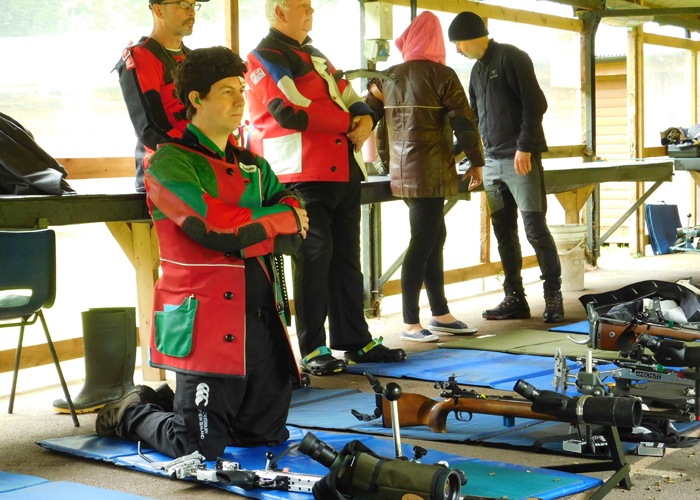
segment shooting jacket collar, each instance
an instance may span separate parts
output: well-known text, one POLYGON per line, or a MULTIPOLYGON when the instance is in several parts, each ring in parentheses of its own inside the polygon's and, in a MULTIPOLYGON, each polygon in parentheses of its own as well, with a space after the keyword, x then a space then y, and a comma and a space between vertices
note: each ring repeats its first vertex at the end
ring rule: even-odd
POLYGON ((268 37, 269 36, 295 48, 300 49, 312 43, 312 39, 308 36, 307 36, 303 43, 299 44, 298 40, 294 39, 271 27, 268 37))
POLYGON ((195 126, 190 123, 184 133, 182 139, 176 139, 172 141, 218 160, 224 160, 230 163, 235 153, 236 148, 231 141, 231 137, 229 137, 229 141, 226 146, 226 151, 221 151, 217 145, 195 126))

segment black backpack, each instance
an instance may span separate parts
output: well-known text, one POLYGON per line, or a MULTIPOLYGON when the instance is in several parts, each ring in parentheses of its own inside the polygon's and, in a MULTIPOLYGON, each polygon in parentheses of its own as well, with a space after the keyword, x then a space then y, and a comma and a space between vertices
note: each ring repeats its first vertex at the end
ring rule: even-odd
POLYGON ((25 195, 52 195, 75 194, 75 192, 65 180, 67 173, 64 167, 42 149, 35 141, 31 133, 15 120, 0 112, 0 194, 25 195))

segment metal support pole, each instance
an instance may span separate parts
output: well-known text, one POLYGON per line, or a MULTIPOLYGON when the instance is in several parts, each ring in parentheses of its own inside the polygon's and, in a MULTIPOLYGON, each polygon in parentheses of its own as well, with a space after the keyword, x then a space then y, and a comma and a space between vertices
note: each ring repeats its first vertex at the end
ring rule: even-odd
POLYGON ((411 20, 415 19, 417 16, 417 0, 411 0, 410 3, 411 20))
POLYGON ((381 203, 362 205, 362 219, 361 223, 362 245, 362 262, 364 293, 364 312, 366 317, 375 317, 380 314, 382 297, 379 288, 379 278, 382 270, 381 259, 381 203))
POLYGON ((597 259, 600 255, 600 186, 596 185, 593 190, 586 203, 587 238, 587 245, 590 251, 588 262, 592 265, 597 265, 597 259))

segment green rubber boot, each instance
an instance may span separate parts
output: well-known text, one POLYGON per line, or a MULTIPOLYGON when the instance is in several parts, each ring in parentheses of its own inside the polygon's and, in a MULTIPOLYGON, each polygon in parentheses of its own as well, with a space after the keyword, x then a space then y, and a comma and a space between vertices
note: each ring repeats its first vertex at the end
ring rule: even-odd
MULTIPOLYGON (((78 395, 72 398, 76 413, 86 413, 98 410, 108 403, 121 399, 130 388, 134 386, 133 379, 135 364, 137 342, 135 308, 97 308, 82 313, 83 340, 85 359, 85 383, 78 395)), ((58 399, 53 402, 53 410, 62 413, 70 413, 65 399, 58 399)))

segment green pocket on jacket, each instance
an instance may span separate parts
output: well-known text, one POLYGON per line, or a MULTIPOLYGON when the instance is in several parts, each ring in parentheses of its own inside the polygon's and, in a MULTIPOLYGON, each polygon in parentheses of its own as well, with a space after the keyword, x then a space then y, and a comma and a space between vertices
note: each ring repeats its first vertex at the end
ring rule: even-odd
POLYGON ((174 357, 183 358, 190 354, 192 348, 194 325, 198 301, 192 297, 189 297, 178 307, 171 310, 161 311, 155 311, 155 339, 156 349, 163 354, 174 357))

